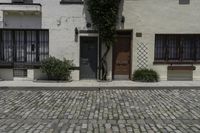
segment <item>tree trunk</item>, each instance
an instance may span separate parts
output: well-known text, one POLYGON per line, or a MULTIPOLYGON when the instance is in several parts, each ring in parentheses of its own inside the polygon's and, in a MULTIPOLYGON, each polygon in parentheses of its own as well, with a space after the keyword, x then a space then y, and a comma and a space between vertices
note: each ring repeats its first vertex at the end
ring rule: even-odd
POLYGON ((108 66, 106 58, 108 54, 109 50, 110 52, 110 47, 107 43, 106 45, 106 49, 105 53, 104 53, 102 58, 101 59, 102 73, 102 79, 100 80, 105 80, 106 81, 107 80, 108 66))

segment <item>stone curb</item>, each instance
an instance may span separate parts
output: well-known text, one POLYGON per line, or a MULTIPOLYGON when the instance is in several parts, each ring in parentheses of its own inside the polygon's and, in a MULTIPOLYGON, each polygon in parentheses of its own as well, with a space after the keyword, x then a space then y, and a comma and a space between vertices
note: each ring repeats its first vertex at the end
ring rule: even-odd
POLYGON ((191 89, 200 90, 200 86, 132 86, 134 87, 128 86, 107 86, 109 87, 103 86, 93 86, 95 87, 87 86, 81 87, 75 86, 70 87, 56 86, 46 87, 48 86, 15 86, 17 87, 11 86, 2 86, 1 85, 0 90, 37 90, 35 91, 42 90, 53 90, 51 91, 57 90, 57 91, 61 90, 65 91, 64 90, 83 91, 92 91, 109 90, 154 90, 158 89, 163 90, 163 89, 170 90, 178 89, 183 90, 191 89))

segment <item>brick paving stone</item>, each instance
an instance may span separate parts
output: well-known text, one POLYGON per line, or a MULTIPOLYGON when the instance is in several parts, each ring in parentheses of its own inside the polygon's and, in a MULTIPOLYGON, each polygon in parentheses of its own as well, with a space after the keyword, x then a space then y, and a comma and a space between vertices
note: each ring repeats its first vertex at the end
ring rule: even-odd
POLYGON ((159 88, 161 89, 141 90, 111 90, 107 89, 96 91, 54 90, 0 90, 0 133, 60 133, 101 133, 123 132, 121 133, 144 132, 150 133, 165 132, 186 133, 190 132, 199 133, 200 131, 200 90, 196 89, 174 89, 172 90, 159 88))

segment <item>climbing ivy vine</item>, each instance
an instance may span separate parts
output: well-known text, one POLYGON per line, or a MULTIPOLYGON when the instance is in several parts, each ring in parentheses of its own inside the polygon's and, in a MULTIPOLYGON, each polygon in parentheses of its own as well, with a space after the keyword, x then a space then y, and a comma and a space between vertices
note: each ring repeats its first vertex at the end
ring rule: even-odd
POLYGON ((94 27, 95 27, 99 34, 99 37, 101 44, 105 44, 106 48, 106 50, 102 57, 101 61, 102 75, 101 79, 103 80, 107 80, 106 75, 107 77, 107 63, 106 58, 109 51, 115 40, 116 28, 118 15, 120 0, 87 0, 86 5, 87 3, 89 13, 94 27))

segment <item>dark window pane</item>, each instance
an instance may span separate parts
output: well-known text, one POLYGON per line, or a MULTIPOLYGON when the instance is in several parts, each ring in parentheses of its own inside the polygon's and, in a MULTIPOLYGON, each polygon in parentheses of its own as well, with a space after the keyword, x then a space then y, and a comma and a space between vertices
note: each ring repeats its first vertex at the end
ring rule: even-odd
POLYGON ((185 60, 193 60, 193 53, 194 43, 192 42, 194 42, 192 37, 190 36, 184 36, 182 37, 181 37, 180 41, 182 48, 182 59, 185 60))
POLYGON ((156 35, 155 40, 156 44, 155 42, 155 59, 158 60, 164 60, 165 58, 165 43, 164 36, 160 35, 156 35))
POLYGON ((168 47, 168 59, 171 60, 178 60, 179 58, 179 46, 177 42, 177 38, 178 37, 174 36, 169 35, 168 37, 167 35, 166 44, 168 47))
POLYGON ((24 46, 25 48, 25 44, 24 31, 15 31, 15 45, 14 43, 15 47, 14 45, 15 49, 15 52, 16 50, 15 55, 15 61, 18 62, 24 62, 25 60, 24 53, 25 51, 24 46))
POLYGON ((195 43, 196 45, 196 59, 199 60, 200 60, 200 36, 196 37, 195 43))
POLYGON ((39 61, 41 61, 47 58, 49 54, 49 35, 48 31, 39 31, 39 61))
POLYGON ((27 51, 27 62, 36 62, 36 42, 37 44, 36 39, 36 31, 27 31, 27 49, 26 47, 27 51))
POLYGON ((8 30, 9 31, 3 31, 2 33, 2 37, 1 52, 1 60, 5 62, 12 62, 13 60, 13 53, 12 55, 13 49, 13 43, 12 32, 8 30))
POLYGON ((158 35, 157 33, 155 43, 155 60, 161 60, 170 61, 170 60, 177 61, 189 61, 193 60, 193 61, 197 59, 197 60, 200 59, 200 35, 184 34, 174 34, 168 35, 162 34, 158 35))

